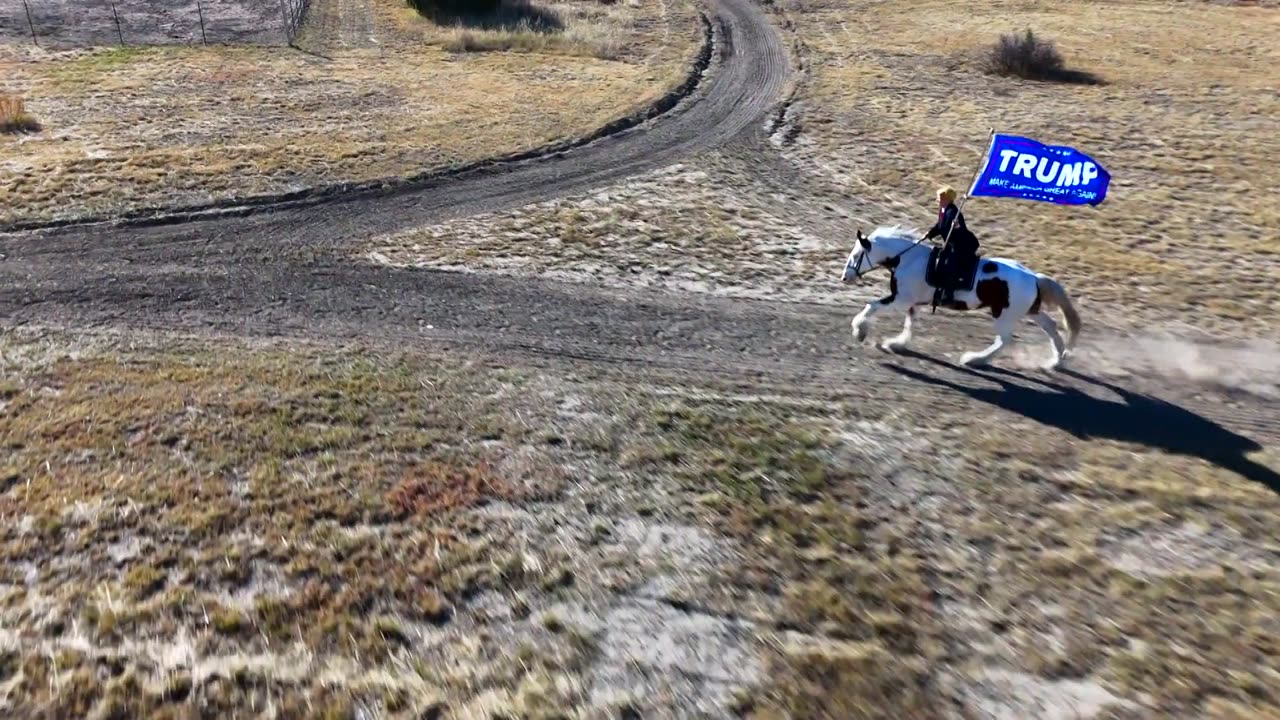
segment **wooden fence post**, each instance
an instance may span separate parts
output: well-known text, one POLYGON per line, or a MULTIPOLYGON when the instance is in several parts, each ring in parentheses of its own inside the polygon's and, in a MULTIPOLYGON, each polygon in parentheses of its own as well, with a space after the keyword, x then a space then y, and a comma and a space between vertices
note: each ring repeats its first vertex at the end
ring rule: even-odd
POLYGON ((207 39, 201 1, 197 0, 197 6, 199 17, 202 40, 202 44, 207 45, 207 39))
POLYGON ((117 30, 119 42, 122 48, 125 45, 120 22, 114 1, 112 0, 111 5, 113 16, 117 30))
POLYGON ((284 0, 279 0, 283 28, 282 28, 286 38, 286 44, 292 41, 287 11, 284 0))
POLYGON ((34 44, 38 47, 38 41, 35 30, 29 5, 27 0, 22 0, 28 21, 29 27, 34 44))

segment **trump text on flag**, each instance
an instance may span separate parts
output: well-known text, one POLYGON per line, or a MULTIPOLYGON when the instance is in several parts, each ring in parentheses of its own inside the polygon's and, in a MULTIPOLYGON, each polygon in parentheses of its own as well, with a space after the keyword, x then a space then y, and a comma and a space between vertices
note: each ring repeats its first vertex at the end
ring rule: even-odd
POLYGON ((1104 200, 1110 177, 1100 163, 1073 148, 1045 145, 1026 138, 995 134, 969 194, 1016 198, 1066 204, 1097 204, 1104 200))

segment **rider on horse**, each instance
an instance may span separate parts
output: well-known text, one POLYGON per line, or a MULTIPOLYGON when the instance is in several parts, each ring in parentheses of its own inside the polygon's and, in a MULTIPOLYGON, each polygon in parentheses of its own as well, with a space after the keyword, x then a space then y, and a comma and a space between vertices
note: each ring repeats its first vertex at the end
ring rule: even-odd
POLYGON ((958 272, 966 261, 972 261, 978 253, 979 241, 967 227, 963 216, 955 203, 957 192, 951 187, 943 187, 936 191, 939 209, 937 222, 922 239, 927 240, 942 236, 947 239, 939 255, 937 263, 938 276, 943 296, 939 304, 948 305, 954 301, 958 272))

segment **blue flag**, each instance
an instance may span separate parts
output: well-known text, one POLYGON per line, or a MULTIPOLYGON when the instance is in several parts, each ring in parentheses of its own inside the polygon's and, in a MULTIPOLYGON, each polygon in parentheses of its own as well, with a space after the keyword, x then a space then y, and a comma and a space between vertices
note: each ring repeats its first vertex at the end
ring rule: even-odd
POLYGON ((1045 145, 1023 137, 994 134, 981 168, 969 192, 969 196, 987 196, 1023 199, 1066 205, 1098 205, 1105 197, 1111 177, 1099 162, 1070 147, 1045 145))

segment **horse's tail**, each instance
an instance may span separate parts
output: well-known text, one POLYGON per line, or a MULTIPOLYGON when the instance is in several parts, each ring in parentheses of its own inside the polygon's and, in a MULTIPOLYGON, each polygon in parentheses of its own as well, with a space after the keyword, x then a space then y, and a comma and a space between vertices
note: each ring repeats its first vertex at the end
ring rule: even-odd
POLYGON ((1068 331, 1066 342, 1067 349, 1073 348, 1082 326, 1082 321, 1071 300, 1062 285, 1052 278, 1044 275, 1038 275, 1037 280, 1037 288, 1042 298, 1051 306, 1059 308, 1065 317, 1068 331))

